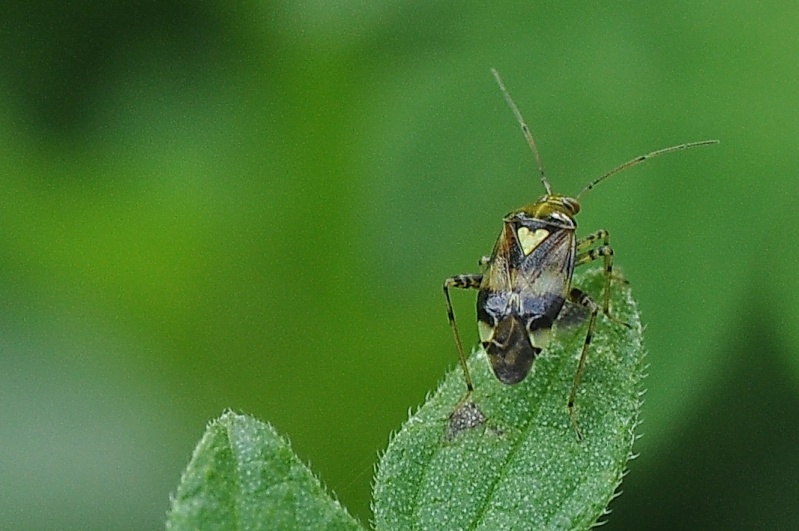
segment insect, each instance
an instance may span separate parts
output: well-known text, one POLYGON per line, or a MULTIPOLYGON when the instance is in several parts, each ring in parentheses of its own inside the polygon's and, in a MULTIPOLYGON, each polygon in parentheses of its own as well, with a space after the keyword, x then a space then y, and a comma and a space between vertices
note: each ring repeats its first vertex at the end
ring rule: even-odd
POLYGON ((605 284, 601 308, 605 315, 619 324, 629 326, 611 315, 609 305, 610 287, 613 277, 613 251, 607 230, 598 230, 580 239, 576 238, 575 216, 580 212, 580 198, 599 183, 624 170, 660 155, 695 147, 719 143, 715 140, 692 142, 654 151, 630 160, 592 181, 574 197, 554 193, 545 174, 537 146, 527 125, 497 71, 492 69, 500 90, 515 116, 534 156, 545 194, 532 203, 504 216, 502 229, 491 255, 481 258, 482 273, 457 275, 446 279, 443 284, 449 322, 452 329, 468 391, 459 404, 465 404, 474 389, 451 303, 449 288, 478 289, 476 306, 478 330, 481 342, 496 378, 504 384, 516 384, 527 377, 537 356, 547 347, 554 323, 567 300, 586 309, 589 315, 587 331, 567 402, 569 416, 579 438, 574 410, 575 397, 585 366, 600 307, 589 295, 571 285, 574 268, 602 258, 604 265, 605 284))

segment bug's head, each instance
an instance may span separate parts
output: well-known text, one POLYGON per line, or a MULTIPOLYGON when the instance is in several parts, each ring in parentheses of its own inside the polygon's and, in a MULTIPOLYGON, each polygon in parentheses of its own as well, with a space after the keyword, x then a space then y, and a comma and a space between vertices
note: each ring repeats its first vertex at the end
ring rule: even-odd
POLYGON ((535 202, 522 208, 522 212, 536 219, 549 220, 556 223, 558 222, 572 224, 574 216, 580 212, 580 203, 575 199, 564 195, 548 193, 540 198, 535 202))

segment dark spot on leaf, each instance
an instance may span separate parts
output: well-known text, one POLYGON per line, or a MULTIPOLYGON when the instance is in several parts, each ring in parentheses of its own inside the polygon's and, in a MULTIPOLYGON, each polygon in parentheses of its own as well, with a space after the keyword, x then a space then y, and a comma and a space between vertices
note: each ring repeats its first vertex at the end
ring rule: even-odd
POLYGON ((485 416, 475 403, 468 401, 459 405, 457 409, 450 415, 448 428, 446 435, 446 440, 453 440, 460 432, 481 426, 487 421, 485 416))

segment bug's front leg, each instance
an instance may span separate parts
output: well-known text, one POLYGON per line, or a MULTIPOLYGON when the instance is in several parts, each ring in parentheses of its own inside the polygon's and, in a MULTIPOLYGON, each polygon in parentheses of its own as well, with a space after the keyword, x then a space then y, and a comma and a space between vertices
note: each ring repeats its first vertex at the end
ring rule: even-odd
POLYGON ((609 234, 607 230, 602 229, 592 233, 581 239, 577 243, 577 253, 575 267, 589 263, 602 257, 604 261, 605 284, 603 296, 603 313, 613 320, 628 327, 630 325, 622 321, 611 315, 609 308, 611 282, 614 277, 613 272, 613 260, 614 252, 609 243, 609 234), (597 242, 602 243, 594 248, 597 242))
POLYGON ((473 390, 473 385, 467 365, 464 351, 458 330, 450 297, 449 288, 473 289, 478 289, 483 279, 483 274, 466 274, 451 277, 446 279, 443 284, 443 289, 446 301, 448 318, 455 340, 459 355, 460 364, 462 368, 466 382, 467 388, 467 393, 462 402, 466 400, 473 390))

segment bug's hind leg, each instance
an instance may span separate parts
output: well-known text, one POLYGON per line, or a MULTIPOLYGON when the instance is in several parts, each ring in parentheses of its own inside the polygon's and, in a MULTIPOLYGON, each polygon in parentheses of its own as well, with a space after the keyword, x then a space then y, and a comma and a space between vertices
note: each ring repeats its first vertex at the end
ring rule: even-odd
POLYGON ((465 402, 473 391, 473 385, 466 361, 466 358, 456 322, 449 292, 449 288, 474 289, 478 289, 482 281, 483 274, 466 274, 451 277, 446 279, 443 284, 443 289, 446 301, 448 319, 451 327, 458 351, 460 364, 463 371, 467 389, 467 393, 461 401, 461 403, 465 402))
POLYGON ((598 305, 586 294, 577 288, 572 288, 568 295, 568 299, 572 302, 586 308, 590 313, 588 328, 584 341, 578 365, 574 377, 567 405, 570 419, 579 440, 583 439, 581 433, 578 427, 574 407, 577 391, 585 366, 586 359, 592 338, 599 309, 598 305))

